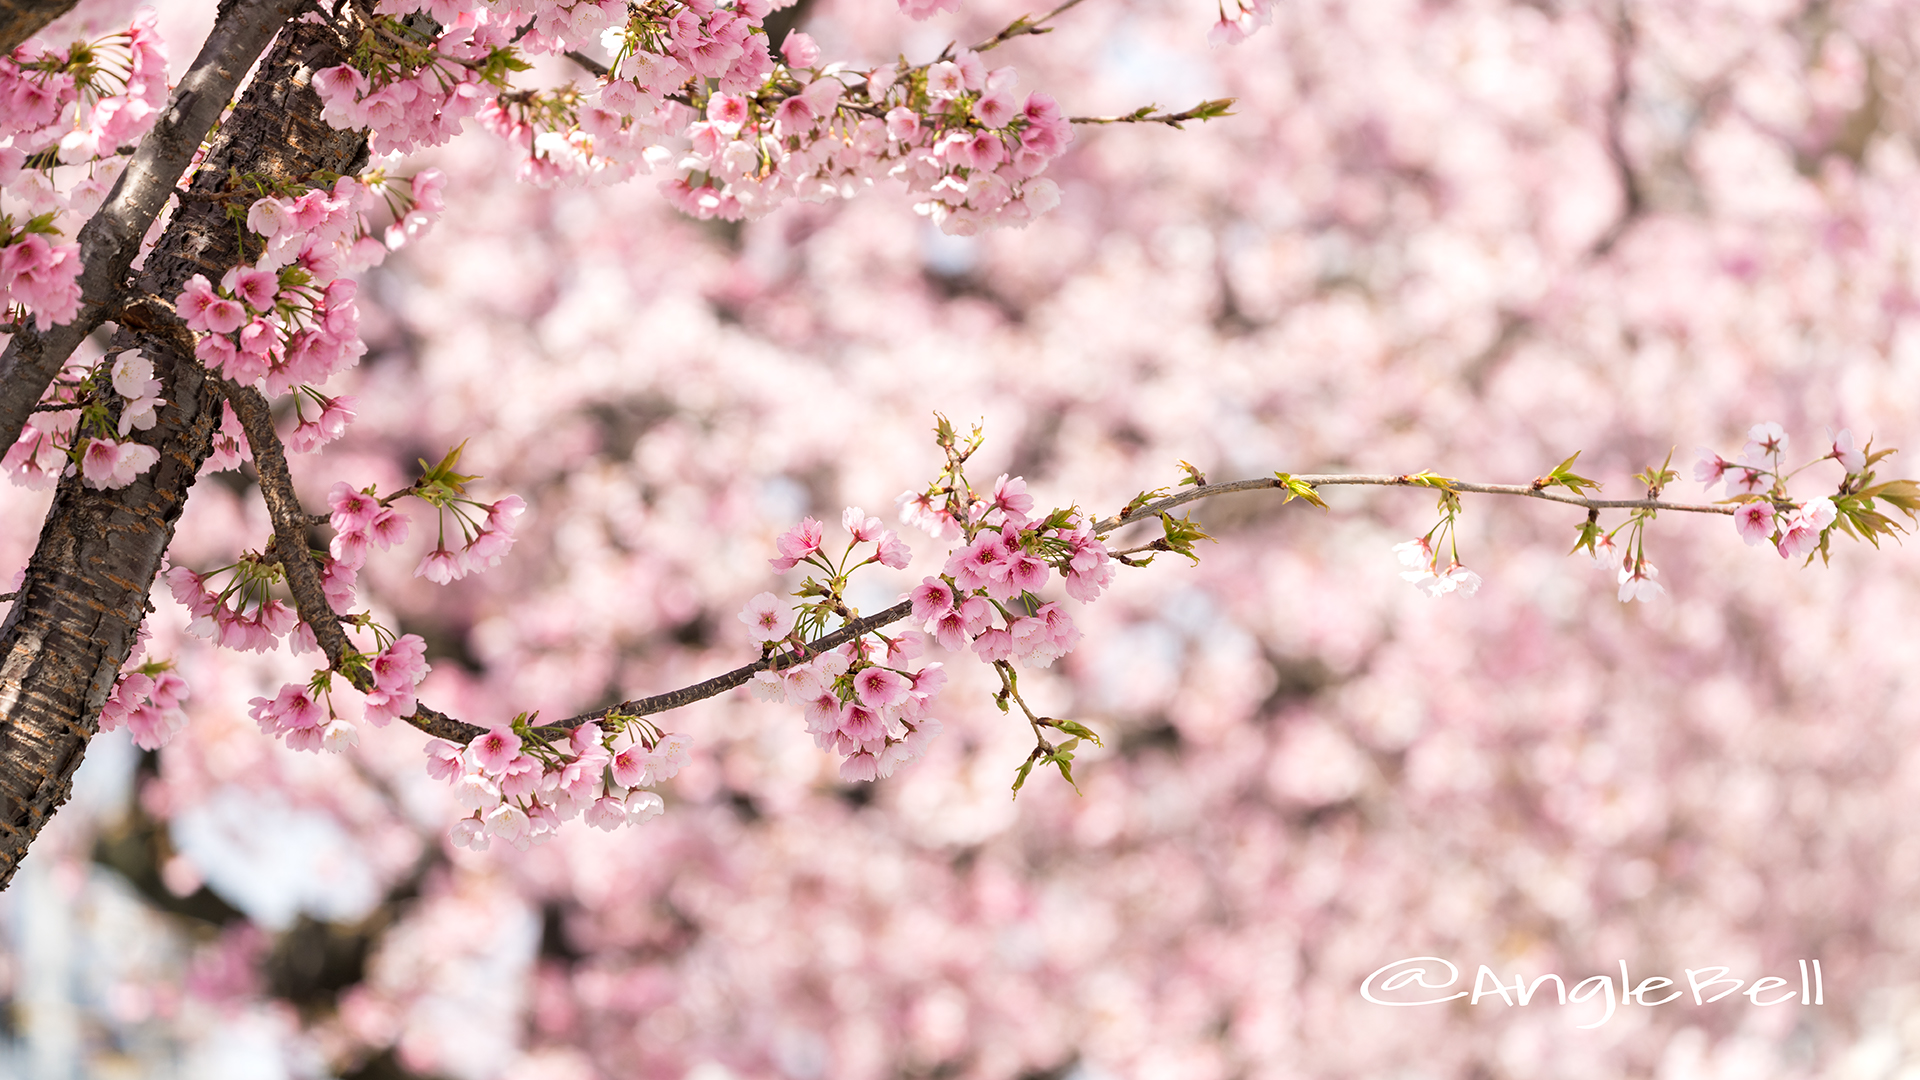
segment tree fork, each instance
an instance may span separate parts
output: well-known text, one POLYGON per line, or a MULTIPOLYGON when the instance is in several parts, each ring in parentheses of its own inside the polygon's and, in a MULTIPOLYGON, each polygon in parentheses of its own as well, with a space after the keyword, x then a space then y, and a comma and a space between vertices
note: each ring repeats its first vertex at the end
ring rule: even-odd
MULTIPOLYGON (((147 598, 197 473, 208 456, 223 397, 219 383, 198 364, 184 335, 164 321, 142 317, 139 304, 123 304, 114 348, 138 347, 153 361, 167 401, 156 426, 140 439, 161 454, 155 468, 126 488, 94 491, 71 474, 61 482, 21 588, 0 630, 0 889, 5 889, 31 843, 71 791, 71 780, 149 606, 147 598)), ((314 71, 345 62, 349 43, 332 24, 310 21, 288 23, 194 176, 192 191, 211 195, 224 189, 231 170, 293 181, 323 170, 354 172, 366 157, 366 132, 333 130, 322 118, 322 105, 310 85, 314 71)), ((130 296, 171 299, 195 272, 217 279, 244 257, 223 201, 185 198, 130 296)))

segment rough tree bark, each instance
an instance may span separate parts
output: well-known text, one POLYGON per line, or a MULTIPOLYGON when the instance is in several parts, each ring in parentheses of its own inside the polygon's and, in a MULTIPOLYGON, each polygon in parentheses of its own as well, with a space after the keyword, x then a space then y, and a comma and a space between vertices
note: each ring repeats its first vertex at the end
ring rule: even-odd
POLYGON ((0 0, 0 53, 8 53, 34 34, 75 6, 76 0, 0 0))
MULTIPOLYGON (((75 475, 62 480, 17 598, 0 630, 0 888, 5 888, 35 837, 66 798, 100 713, 149 606, 147 599, 189 491, 209 451, 222 400, 220 386, 193 359, 190 342, 171 320, 139 318, 137 307, 117 316, 125 328, 114 338, 115 349, 138 346, 153 362, 167 401, 156 426, 140 438, 161 453, 156 467, 127 488, 106 491, 87 489, 75 475)), ((291 180, 322 170, 353 172, 366 156, 365 132, 338 132, 327 125, 310 81, 314 71, 344 62, 348 43, 333 26, 320 22, 289 23, 208 153, 171 224, 129 294, 171 300, 188 277, 200 272, 215 280, 240 260, 236 231, 221 200, 232 170, 291 180)))

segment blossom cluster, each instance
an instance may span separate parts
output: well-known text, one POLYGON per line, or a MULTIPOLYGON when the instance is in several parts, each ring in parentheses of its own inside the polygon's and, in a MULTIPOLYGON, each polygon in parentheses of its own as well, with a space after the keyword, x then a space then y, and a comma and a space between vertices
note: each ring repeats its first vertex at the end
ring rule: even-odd
MULTIPOLYGON (((1826 452, 1792 470, 1783 461, 1790 439, 1778 423, 1753 424, 1741 453, 1731 460, 1702 447, 1693 474, 1709 491, 1723 484, 1737 531, 1749 546, 1771 543, 1783 558, 1826 556, 1834 528, 1877 545, 1879 537, 1898 534, 1904 528, 1875 507, 1877 502, 1920 521, 1920 485, 1905 478, 1874 483, 1873 465, 1893 452, 1857 446, 1850 429, 1829 434, 1826 452), (1806 469, 1828 460, 1841 464, 1845 473, 1833 495, 1798 502, 1788 493, 1788 481, 1806 469)), ((1645 550, 1646 526, 1662 508, 1661 491, 1678 477, 1668 461, 1634 476, 1646 489, 1645 501, 1632 504, 1628 520, 1609 530, 1599 525, 1600 504, 1586 502, 1589 512, 1573 551, 1587 551, 1599 568, 1617 573, 1619 601, 1651 601, 1665 593, 1645 550)), ((1410 569, 1401 575, 1431 596, 1477 591, 1481 578, 1461 566, 1452 539, 1460 501, 1453 481, 1428 473, 1398 477, 1394 482, 1440 488, 1441 520, 1426 535, 1393 548, 1410 569), (1447 571, 1439 571, 1439 546, 1444 541, 1453 553, 1447 571)), ((1558 486, 1579 494, 1600 484, 1571 472, 1577 453, 1518 493, 1534 494, 1558 486)), ((1686 511, 1717 511, 1718 507, 1682 506, 1686 511)))
MULTIPOLYGON (((175 601, 187 609, 190 617, 188 632, 225 648, 260 653, 273 650, 281 639, 291 637, 288 644, 297 655, 317 649, 311 629, 299 620, 292 606, 270 594, 270 587, 282 577, 279 567, 251 554, 231 565, 201 575, 186 566, 170 566, 162 575, 175 601), (227 580, 216 590, 211 584, 222 578, 227 580)), ((341 589, 337 563, 322 572, 331 598, 341 589)))
MULTIPOLYGON (((332 699, 331 672, 321 670, 306 684, 286 683, 273 698, 259 697, 251 699, 249 713, 264 734, 284 739, 289 747, 296 750, 341 752, 358 743, 357 728, 337 713, 332 699)), ((363 694, 363 718, 379 728, 396 719, 411 715, 416 709, 415 688, 428 672, 424 640, 414 634, 392 637, 372 657, 355 657, 365 662, 375 688, 363 694)))
MULTIPOLYGON (((804 32, 790 32, 775 57, 762 24, 772 7, 767 0, 735 0, 725 7, 707 0, 621 8, 590 3, 533 5, 531 30, 515 43, 513 28, 485 5, 452 0, 427 6, 446 29, 430 42, 391 19, 384 49, 362 51, 352 63, 317 72, 314 84, 333 124, 372 129, 377 147, 398 150, 445 141, 467 115, 524 150, 522 178, 541 184, 620 181, 643 171, 665 173, 662 189, 671 203, 694 217, 732 219, 761 216, 787 200, 819 201, 852 196, 880 179, 895 178, 921 199, 916 208, 950 233, 970 234, 983 227, 1024 224, 1058 204, 1058 186, 1039 176, 1071 140, 1071 126, 1048 94, 1015 97, 1013 68, 988 69, 980 54, 966 49, 924 65, 884 65, 865 70, 822 61, 819 45, 804 32), (510 92, 514 50, 559 52, 596 45, 614 58, 599 85, 588 91, 510 92)), ((418 6, 402 2, 379 9, 395 16, 418 6)))
MULTIPOLYGON (((770 592, 751 598, 738 617, 766 647, 770 668, 755 675, 751 689, 764 700, 804 705, 807 729, 821 749, 843 756, 839 774, 848 781, 878 780, 922 755, 942 728, 929 709, 948 678, 941 662, 914 664, 926 650, 928 636, 950 652, 970 651, 1001 674, 1000 705, 1019 700, 1013 660, 1043 668, 1073 649, 1082 637, 1065 608, 1038 595, 1058 571, 1071 598, 1090 603, 1112 582, 1117 564, 1078 510, 1057 510, 1036 519, 1024 479, 1003 474, 984 496, 967 485, 962 466, 968 455, 943 417, 936 431, 949 460, 942 478, 921 492, 906 491, 899 499, 902 519, 954 544, 940 575, 927 577, 909 592, 912 619, 921 628, 889 637, 875 631, 822 653, 808 652, 807 635, 824 629, 830 617, 855 618, 841 600, 849 573, 873 562, 904 569, 910 553, 896 535, 856 506, 847 508, 841 522, 852 539, 836 561, 825 551, 822 523, 809 517, 777 538, 773 569, 784 572, 804 563, 828 572, 826 583, 810 577, 796 595, 804 600, 797 614, 770 592), (870 542, 875 549, 857 562, 854 557, 870 542)), ((1059 723, 1033 717, 1035 729, 1059 723)))
POLYGON ((186 725, 187 718, 179 704, 190 697, 189 687, 167 661, 142 662, 147 633, 143 624, 136 636, 136 645, 103 708, 98 725, 99 732, 110 732, 126 725, 135 745, 146 750, 160 749, 186 725))
POLYGON ((888 776, 899 766, 920 756, 940 731, 940 721, 928 711, 947 678, 940 663, 909 669, 926 649, 919 634, 856 639, 830 651, 807 653, 806 632, 822 628, 830 615, 851 616, 840 597, 850 573, 872 563, 903 570, 912 554, 896 533, 858 507, 848 507, 841 518, 850 539, 837 561, 827 555, 823 524, 810 516, 775 540, 779 554, 768 563, 782 573, 804 564, 824 570, 830 575, 824 585, 810 578, 801 595, 822 597, 797 613, 768 591, 750 599, 738 617, 749 627, 749 636, 772 649, 787 644, 775 667, 757 674, 750 687, 757 697, 773 702, 791 701, 805 705, 808 731, 821 749, 845 756, 839 772, 847 780, 871 780, 888 776))
POLYGON ((166 52, 155 28, 155 12, 142 8, 126 31, 59 50, 29 44, 0 59, 0 191, 24 206, 0 205, 0 311, 13 306, 31 312, 40 331, 75 317, 80 299, 78 245, 66 239, 103 199, 124 166, 117 151, 142 139, 156 120, 168 94, 166 52), (87 175, 62 191, 52 179, 56 165, 87 165, 87 175))
POLYGON ((1208 38, 1210 44, 1217 46, 1223 44, 1231 45, 1240 43, 1263 27, 1270 25, 1273 13, 1273 0, 1220 0, 1218 7, 1219 19, 1209 31, 1208 38))
POLYGON ((1481 577, 1476 573, 1467 569, 1454 556, 1444 572, 1438 568, 1439 555, 1431 533, 1414 540, 1395 545, 1393 549, 1402 563, 1411 568, 1401 573, 1402 578, 1412 583, 1425 594, 1435 598, 1453 593, 1465 596, 1472 596, 1481 585, 1481 577))
POLYGON ((127 351, 68 369, 67 378, 55 382, 44 401, 53 408, 35 413, 23 427, 20 436, 0 460, 0 465, 16 483, 32 488, 48 488, 69 472, 78 471, 86 485, 97 489, 123 488, 158 462, 158 450, 128 438, 134 430, 150 430, 157 421, 157 409, 166 403, 151 361, 138 350, 127 351), (117 402, 117 420, 108 405, 117 402))
POLYGON ((1731 461, 1703 447, 1695 467, 1695 478, 1710 490, 1723 485, 1727 497, 1741 502, 1733 517, 1736 529, 1749 546, 1772 543, 1782 558, 1807 558, 1824 548, 1824 536, 1839 520, 1848 495, 1858 495, 1864 487, 1871 461, 1868 451, 1857 446, 1849 428, 1830 435, 1827 452, 1815 461, 1834 460, 1846 471, 1837 496, 1843 501, 1837 505, 1834 498, 1822 497, 1797 504, 1786 496, 1786 480, 1799 470, 1786 471, 1782 462, 1790 439, 1778 423, 1765 422, 1752 426, 1742 451, 1731 461))
MULTIPOLYGON (((378 169, 362 177, 338 177, 330 187, 309 189, 294 197, 272 195, 255 200, 246 211, 246 229, 261 245, 254 264, 232 267, 216 286, 203 275, 192 276, 175 303, 188 328, 200 333, 195 353, 208 367, 245 386, 264 379, 267 396, 275 398, 295 387, 316 385, 355 363, 366 349, 359 336, 355 281, 345 276, 381 262, 388 250, 423 232, 443 208, 439 192, 444 180, 437 170, 426 169, 413 178, 404 199, 378 169), (383 208, 393 210, 396 220, 380 239, 374 235, 368 212, 383 208)), ((312 420, 298 407, 300 424, 289 441, 295 450, 311 450, 338 436, 352 417, 351 403, 309 390, 304 394, 320 407, 312 420)))
POLYGON ((684 735, 659 732, 643 722, 610 716, 611 728, 588 722, 565 732, 519 723, 492 729, 464 747, 437 738, 426 745, 429 775, 452 784, 459 804, 471 813, 453 825, 450 838, 456 846, 485 851, 495 837, 521 850, 548 841, 563 822, 582 816, 588 825, 608 831, 645 822, 664 811, 664 801, 648 788, 675 775, 689 758, 689 742, 684 735))
MULTIPOLYGON (((196 337, 196 356, 211 369, 243 384, 261 384, 271 398, 292 391, 295 424, 284 440, 295 452, 310 452, 339 437, 355 416, 353 395, 327 395, 316 386, 354 364, 366 350, 358 331, 355 281, 346 275, 366 268, 427 230, 443 207, 439 192, 444 180, 436 170, 423 170, 409 181, 394 183, 376 168, 358 177, 339 177, 328 187, 255 199, 245 213, 246 234, 259 254, 253 263, 230 268, 217 285, 196 273, 175 299, 176 310, 196 337), (369 214, 383 206, 394 218, 377 237, 369 214)), ((151 361, 136 350, 72 367, 49 387, 42 404, 0 462, 13 481, 31 487, 50 487, 69 470, 79 470, 88 485, 101 488, 124 487, 158 461, 158 451, 128 438, 132 431, 152 429, 163 400, 151 361)), ((225 405, 206 469, 218 471, 251 459, 251 449, 231 405, 225 405)), ((0 261, 33 248, 37 241, 0 250, 0 261)))

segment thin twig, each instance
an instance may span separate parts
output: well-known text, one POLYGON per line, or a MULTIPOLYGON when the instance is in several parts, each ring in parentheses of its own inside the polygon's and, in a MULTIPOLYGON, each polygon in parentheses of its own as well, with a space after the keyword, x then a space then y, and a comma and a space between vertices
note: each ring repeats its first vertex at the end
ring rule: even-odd
POLYGON ((1070 117, 1069 122, 1076 124, 1097 125, 1130 123, 1151 123, 1162 124, 1181 130, 1185 122, 1198 120, 1202 121, 1234 115, 1229 111, 1238 99, 1224 98, 1205 101, 1194 107, 1178 113, 1155 113, 1157 106, 1149 105, 1128 114, 1101 117, 1083 116, 1070 117))
MULTIPOLYGON (((1446 485, 1456 492, 1526 497, 1590 509, 1639 509, 1731 515, 1737 511, 1736 505, 1675 503, 1654 498, 1631 500, 1595 499, 1522 485, 1496 485, 1449 480, 1446 485)), ((1232 493, 1286 488, 1282 481, 1273 477, 1203 485, 1145 504, 1123 515, 1103 519, 1095 524, 1096 534, 1103 535, 1122 525, 1151 519, 1163 512, 1196 500, 1232 493)), ((1312 486, 1370 486, 1436 488, 1409 474, 1296 474, 1291 479, 1312 486)))
MULTIPOLYGON (((973 52, 985 52, 1019 36, 1046 34, 1054 29, 1045 25, 1056 17, 1079 4, 1084 0, 1067 0, 1060 5, 1038 19, 1023 15, 996 34, 972 47, 973 52)), ((940 59, 948 59, 952 56, 951 46, 942 52, 940 59)))

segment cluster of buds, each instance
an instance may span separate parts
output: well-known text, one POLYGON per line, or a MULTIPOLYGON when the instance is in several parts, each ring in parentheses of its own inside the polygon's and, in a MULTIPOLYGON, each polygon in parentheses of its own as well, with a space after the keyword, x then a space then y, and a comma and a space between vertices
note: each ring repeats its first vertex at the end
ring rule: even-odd
POLYGON ((1472 596, 1481 585, 1481 576, 1461 565, 1451 542, 1451 516, 1446 520, 1450 554, 1448 567, 1444 570, 1439 569, 1439 555, 1432 532, 1414 540, 1395 545, 1394 549, 1402 564, 1411 568, 1401 573, 1402 578, 1410 582, 1424 594, 1434 598, 1455 593, 1464 596, 1472 596))
POLYGON ((1059 602, 1040 602, 1038 593, 1057 569, 1070 596, 1091 603, 1110 582, 1116 569, 1105 548, 1076 511, 1056 511, 1036 523, 1025 516, 1033 506, 1022 479, 1001 476, 996 483, 993 497, 966 531, 968 541, 951 552, 941 575, 927 577, 911 593, 915 615, 943 646, 954 652, 969 646, 984 662, 1017 659, 1045 667, 1074 648, 1081 636, 1059 602))
MULTIPOLYGON (((918 634, 907 633, 873 644, 864 639, 758 675, 751 684, 755 695, 771 702, 793 701, 804 706, 807 730, 821 749, 844 757, 838 772, 847 781, 869 781, 889 777, 897 768, 920 757, 942 730, 941 721, 930 712, 933 701, 947 681, 942 663, 933 662, 908 670, 925 650, 918 634)), ((762 610, 772 594, 762 594, 749 603, 747 615, 762 610)))
POLYGON ((269 396, 277 396, 296 384, 321 382, 358 356, 357 313, 353 303, 356 285, 351 279, 337 279, 323 288, 315 288, 306 268, 291 265, 276 271, 249 265, 228 270, 217 287, 200 274, 191 277, 175 303, 188 328, 203 333, 196 343, 196 356, 210 368, 245 386, 267 379, 269 396))
POLYGON ((520 851, 548 841, 563 822, 582 816, 588 825, 610 831, 647 821, 665 810, 661 797, 648 788, 675 775, 688 759, 689 740, 683 735, 662 732, 639 718, 609 714, 604 724, 587 723, 568 730, 534 726, 523 715, 508 725, 490 730, 464 747, 437 738, 426 745, 429 775, 452 784, 459 804, 472 813, 452 826, 453 844, 481 852, 497 837, 520 851))
POLYGON ((484 504, 466 496, 466 485, 476 477, 455 472, 465 443, 450 450, 435 466, 422 461, 423 475, 407 488, 381 499, 373 487, 356 491, 343 482, 336 484, 330 496, 331 523, 337 532, 332 547, 335 557, 358 566, 364 561, 370 543, 386 549, 406 538, 409 522, 389 505, 402 496, 413 495, 435 508, 438 516, 438 537, 435 548, 425 554, 414 574, 441 585, 498 564, 513 546, 515 522, 525 509, 525 501, 515 494, 484 504), (461 541, 449 548, 447 520, 451 517, 461 541))
POLYGON ((1261 28, 1271 24, 1273 9, 1272 0, 1220 0, 1218 6, 1219 18, 1208 34, 1209 43, 1214 46, 1238 44, 1261 28))
MULTIPOLYGON (((37 330, 44 332, 57 322, 65 323, 77 315, 82 292, 77 279, 81 268, 79 245, 60 242, 60 233, 52 224, 53 216, 50 212, 30 219, 16 228, 9 216, 0 213, 0 311, 15 307, 33 312, 37 330)), ((3 323, 18 322, 18 316, 8 316, 3 323)))
POLYGON ((357 332, 356 284, 350 279, 336 277, 320 283, 313 260, 269 265, 274 252, 271 246, 258 265, 234 267, 226 272, 217 287, 200 274, 191 277, 174 303, 187 326, 203 335, 196 343, 196 356, 210 368, 245 386, 266 379, 268 396, 277 396, 296 384, 322 382, 362 354, 357 332))
MULTIPOLYGON (((341 436, 355 416, 355 397, 322 393, 316 386, 356 363, 366 350, 360 337, 356 282, 346 275, 379 263, 387 252, 424 233, 442 210, 443 175, 430 168, 405 181, 394 181, 376 168, 356 177, 338 176, 324 186, 284 185, 240 208, 240 196, 230 200, 232 214, 257 256, 252 264, 230 268, 216 285, 198 273, 188 280, 174 305, 188 328, 197 333, 195 355, 212 370, 243 385, 260 384, 270 399, 292 391, 296 424, 285 440, 294 452, 311 452, 341 436), (393 217, 382 239, 376 237, 371 215, 380 210, 393 217)), ((234 467, 252 456, 240 426, 228 405, 207 466, 211 471, 234 467)))
POLYGON ((525 501, 514 494, 486 504, 466 496, 466 484, 476 478, 455 472, 464 444, 450 451, 438 464, 430 466, 422 460, 423 475, 410 486, 382 498, 373 486, 357 490, 344 482, 336 482, 329 495, 330 523, 335 531, 330 550, 335 561, 354 571, 364 564, 372 546, 385 550, 405 541, 410 529, 409 519, 391 504, 405 496, 417 497, 435 508, 439 519, 438 541, 416 567, 415 573, 441 585, 498 564, 513 546, 515 523, 525 509, 525 501), (451 516, 461 541, 449 548, 447 522, 451 516))

